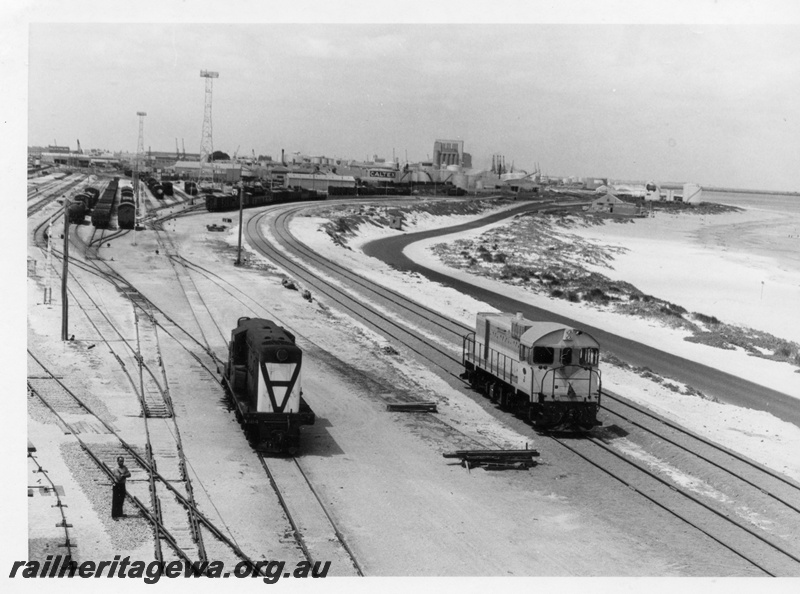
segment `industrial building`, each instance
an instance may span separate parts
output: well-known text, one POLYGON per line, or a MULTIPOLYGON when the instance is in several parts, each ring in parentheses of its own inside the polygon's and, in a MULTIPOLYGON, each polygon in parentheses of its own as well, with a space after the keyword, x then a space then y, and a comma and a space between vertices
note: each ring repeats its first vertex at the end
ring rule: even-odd
POLYGON ((433 157, 433 166, 440 169, 453 165, 468 169, 472 167, 471 159, 471 155, 464 152, 464 142, 461 140, 444 140, 438 139, 434 142, 433 157))
POLYGON ((311 174, 303 173, 287 172, 284 177, 284 187, 294 187, 321 192, 327 192, 329 187, 344 188, 356 188, 356 179, 351 176, 346 176, 329 173, 315 173, 311 174))

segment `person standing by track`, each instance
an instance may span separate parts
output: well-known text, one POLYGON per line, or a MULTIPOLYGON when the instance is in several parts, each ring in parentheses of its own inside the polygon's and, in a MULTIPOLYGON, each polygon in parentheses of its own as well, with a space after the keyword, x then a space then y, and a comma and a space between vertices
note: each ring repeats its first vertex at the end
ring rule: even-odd
POLYGON ((112 497, 112 510, 111 514, 113 519, 117 519, 124 516, 123 510, 123 506, 126 494, 126 479, 132 475, 124 463, 124 458, 120 456, 117 460, 118 467, 112 471, 113 478, 112 497))

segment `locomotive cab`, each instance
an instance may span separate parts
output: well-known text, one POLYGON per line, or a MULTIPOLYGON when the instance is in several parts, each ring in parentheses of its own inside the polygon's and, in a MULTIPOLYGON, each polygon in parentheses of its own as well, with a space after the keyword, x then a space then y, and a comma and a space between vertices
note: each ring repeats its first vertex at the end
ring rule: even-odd
POLYGON ((599 346, 593 338, 580 330, 556 325, 556 329, 550 331, 546 328, 534 327, 523 335, 520 342, 520 360, 531 366, 531 393, 538 395, 540 402, 548 398, 585 399, 598 395, 599 385, 599 376, 597 369, 599 358, 599 346))

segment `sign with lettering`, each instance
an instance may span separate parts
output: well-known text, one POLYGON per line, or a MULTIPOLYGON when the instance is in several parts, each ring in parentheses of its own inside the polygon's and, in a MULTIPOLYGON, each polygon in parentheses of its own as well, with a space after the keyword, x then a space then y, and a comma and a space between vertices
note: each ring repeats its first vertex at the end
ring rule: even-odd
POLYGON ((396 171, 391 170, 372 169, 368 171, 368 177, 373 178, 394 179, 396 176, 396 171))

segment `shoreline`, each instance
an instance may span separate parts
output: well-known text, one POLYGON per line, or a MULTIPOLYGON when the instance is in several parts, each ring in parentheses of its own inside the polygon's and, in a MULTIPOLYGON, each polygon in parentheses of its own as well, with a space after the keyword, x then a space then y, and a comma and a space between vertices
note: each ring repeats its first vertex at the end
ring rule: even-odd
MULTIPOLYGON (((604 371, 604 382, 610 390, 620 393, 686 427, 796 479, 800 477, 793 444, 800 443, 800 428, 769 413, 702 398, 680 384, 677 392, 664 386, 672 380, 660 383, 626 368, 608 363, 604 371)), ((349 232, 345 248, 329 233, 330 225, 336 223, 339 216, 359 215, 357 206, 348 213, 343 208, 332 211, 322 208, 291 220, 290 230, 313 250, 391 289, 398 291, 419 302, 428 304, 453 319, 472 326, 477 311, 496 311, 493 307, 446 286, 425 281, 416 274, 400 271, 364 254, 360 247, 371 241, 403 232, 368 222, 349 232)), ((788 365, 765 360, 757 360, 740 352, 723 351, 702 345, 685 342, 682 336, 669 329, 657 328, 654 324, 640 321, 632 338, 644 342, 651 338, 655 348, 686 348, 692 357, 698 352, 709 354, 707 365, 714 355, 721 352, 734 358, 725 370, 736 375, 740 368, 756 365, 758 376, 787 387, 799 383, 798 375, 787 371, 788 365), (783 382, 774 381, 779 374, 783 382)), ((407 233, 452 226, 454 220, 447 216, 432 217, 418 212, 407 218, 407 233)), ((569 317, 578 317, 581 313, 576 303, 547 299, 545 303, 569 317)), ((423 250, 424 265, 435 268, 437 259, 423 250)), ((629 326, 632 318, 617 315, 617 326, 624 328, 629 326)), ((457 219, 459 223, 486 217, 487 213, 457 219)), ((473 281, 487 284, 494 281, 473 277, 473 281)), ((597 318, 597 324, 605 324, 608 318, 597 318)), ((468 275, 448 269, 447 274, 468 275)), ((780 391, 794 393, 776 385, 780 391)), ((413 244, 419 250, 421 241, 413 244)), ((510 288, 505 285, 500 288, 506 291, 510 288)))
MULTIPOLYGON (((691 244, 690 230, 726 221, 738 235, 737 224, 775 216, 774 212, 744 211, 720 214, 686 213, 682 214, 658 213, 656 217, 618 224, 608 221, 603 224, 551 224, 528 232, 562 236, 562 246, 577 238, 599 246, 595 265, 578 262, 583 267, 623 285, 630 283, 672 309, 672 301, 697 314, 684 316, 695 323, 695 331, 685 324, 673 324, 681 316, 641 317, 637 303, 626 306, 627 313, 612 311, 599 302, 590 300, 555 298, 549 295, 548 285, 535 285, 546 289, 530 290, 518 279, 508 282, 478 274, 463 263, 466 252, 454 246, 464 241, 478 243, 477 237, 486 236, 485 246, 496 248, 507 228, 520 218, 503 221, 461 233, 436 237, 409 245, 405 251, 406 256, 438 272, 582 322, 588 326, 599 327, 657 349, 685 353, 686 357, 743 379, 758 378, 764 386, 800 399, 800 380, 794 364, 768 358, 795 346, 782 344, 800 333, 800 320, 794 321, 791 294, 797 293, 800 302, 800 267, 780 283, 770 281, 761 309, 744 302, 761 299, 756 291, 741 295, 741 285, 749 283, 746 266, 756 270, 772 270, 774 263, 750 256, 748 261, 741 261, 741 255, 729 247, 709 253, 691 244), (737 335, 722 341, 704 334, 708 318, 717 318, 730 325, 737 335), (457 269, 443 262, 431 248, 440 245, 456 254, 452 259, 461 259, 462 265, 457 269), (614 234, 621 234, 629 243, 636 239, 636 250, 627 249, 614 234), (606 253, 608 243, 613 243, 611 258, 606 253), (692 338, 699 331, 704 344, 692 338), (749 327, 763 334, 749 334, 749 327)), ((319 209, 316 213, 328 213, 334 226, 319 224, 350 249, 357 250, 366 242, 399 232, 381 225, 380 211, 371 206, 373 219, 365 208, 319 209), (343 224, 348 232, 336 233, 343 224)), ((423 209, 409 209, 407 232, 454 225, 453 221, 463 222, 462 217, 433 216, 423 209)), ((485 250, 481 253, 472 252, 473 260, 495 253, 503 250, 485 250)), ((505 243, 517 250, 524 240, 516 237, 505 243)), ((487 267, 500 269, 505 264, 480 262, 487 267)), ((561 249, 543 244, 541 250, 561 249)), ((461 312, 466 324, 473 321, 461 312)), ((473 214, 470 218, 479 219, 486 215, 473 214)), ((724 339, 728 327, 720 327, 724 339)))
POLYGON ((728 188, 704 186, 701 185, 701 189, 705 192, 725 193, 736 194, 770 195, 785 196, 796 196, 800 197, 800 191, 779 191, 759 190, 728 188))

